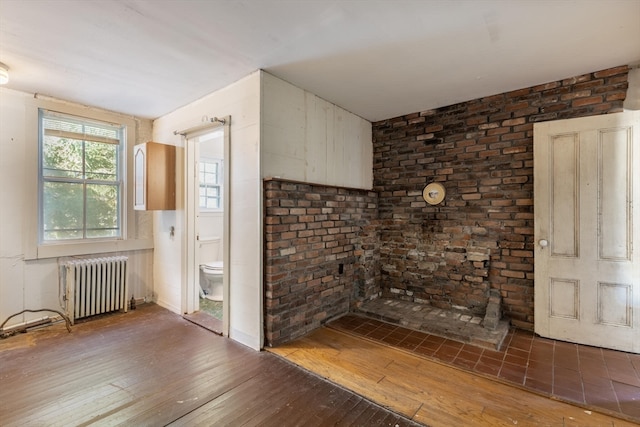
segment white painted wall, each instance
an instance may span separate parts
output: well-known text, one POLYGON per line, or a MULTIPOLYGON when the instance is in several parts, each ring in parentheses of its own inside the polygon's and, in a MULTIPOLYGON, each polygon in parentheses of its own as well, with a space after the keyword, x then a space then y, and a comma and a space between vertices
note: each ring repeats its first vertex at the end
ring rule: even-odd
POLYGON ((371 189, 373 184, 373 155, 371 123, 309 92, 292 85, 272 75, 263 72, 261 139, 263 177, 275 177, 313 183, 364 189, 371 189))
MULTIPOLYGON (((225 165, 230 171, 230 199, 229 265, 225 265, 225 274, 229 274, 230 288, 229 337, 256 350, 262 348, 263 338, 262 315, 262 187, 260 169, 260 90, 261 72, 257 71, 239 81, 154 121, 153 130, 153 141, 172 144, 184 148, 182 138, 173 132, 200 125, 202 116, 214 117, 231 116, 230 134, 231 154, 225 165)), ((179 150, 177 173, 178 181, 177 195, 178 209, 174 212, 156 212, 154 219, 155 254, 154 271, 157 303, 180 314, 185 306, 182 295, 182 287, 188 266, 184 257, 186 240, 184 167, 184 150, 179 150), (169 226, 175 226, 175 235, 172 239, 169 234, 169 226)))
POLYGON ((230 158, 224 161, 230 172, 230 199, 229 265, 225 265, 225 274, 229 275, 230 286, 229 337, 255 349, 260 349, 263 343, 262 290, 262 177, 273 176, 315 183, 368 189, 372 188, 372 146, 371 123, 263 71, 256 71, 242 80, 155 120, 152 140, 177 146, 177 211, 153 211, 155 253, 153 267, 155 300, 160 305, 181 314, 186 308, 184 285, 188 265, 186 261, 185 174, 185 159, 184 140, 173 131, 191 128, 200 124, 203 116, 231 117, 230 135, 231 147, 230 158))
POLYGON ((637 65, 629 71, 628 80, 628 84, 627 95, 623 105, 624 108, 630 110, 640 110, 640 64, 637 65))
MULTIPOLYGON (((39 106, 79 115, 102 114, 98 110, 63 101, 37 99, 31 94, 0 88, 0 181, 3 185, 0 209, 0 322, 23 309, 60 309, 58 275, 58 257, 37 252, 37 238, 37 157, 38 135, 37 110, 39 106)), ((137 298, 152 298, 152 280, 151 217, 143 212, 134 212, 131 205, 128 234, 129 239, 116 242, 108 246, 99 246, 93 251, 75 251, 72 255, 87 256, 106 253, 128 255, 130 260, 130 288, 137 298)), ((151 133, 151 121, 128 118, 134 122, 132 135, 140 141, 148 139, 151 133)), ((10 326, 46 316, 46 312, 14 317, 6 326, 10 326)), ((128 149, 132 152, 133 141, 128 141, 128 149)))

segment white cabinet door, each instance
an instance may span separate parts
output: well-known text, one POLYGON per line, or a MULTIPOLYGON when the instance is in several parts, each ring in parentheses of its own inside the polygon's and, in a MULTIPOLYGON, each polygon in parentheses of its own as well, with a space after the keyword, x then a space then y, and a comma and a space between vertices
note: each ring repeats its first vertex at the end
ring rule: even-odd
POLYGON ((636 111, 582 118, 541 123, 534 125, 535 275, 535 332, 545 337, 632 352, 640 353, 640 208, 640 112, 636 111))

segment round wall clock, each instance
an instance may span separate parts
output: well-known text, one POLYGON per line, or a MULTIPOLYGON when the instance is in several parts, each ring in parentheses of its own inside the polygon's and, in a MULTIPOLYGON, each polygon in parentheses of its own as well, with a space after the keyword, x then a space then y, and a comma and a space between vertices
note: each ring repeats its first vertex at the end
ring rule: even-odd
POLYGON ((440 203, 444 200, 446 192, 444 186, 440 183, 436 182, 432 182, 426 186, 423 190, 423 197, 425 201, 431 205, 435 205, 440 203))

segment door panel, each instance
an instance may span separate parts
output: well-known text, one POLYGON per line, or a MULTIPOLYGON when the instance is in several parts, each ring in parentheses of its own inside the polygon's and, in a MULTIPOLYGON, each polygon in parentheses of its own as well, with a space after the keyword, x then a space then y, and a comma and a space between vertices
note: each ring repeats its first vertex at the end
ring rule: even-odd
POLYGON ((600 282, 598 285, 598 324, 606 326, 607 325, 625 327, 632 327, 632 318, 633 304, 632 297, 632 286, 628 284, 616 283, 606 283, 600 282))
POLYGON ((571 319, 578 319, 580 305, 579 304, 579 282, 576 280, 572 280, 553 278, 549 278, 550 290, 549 300, 550 316, 555 317, 571 319))
POLYGON ((627 112, 616 114, 535 124, 534 131, 535 240, 535 331, 542 336, 574 342, 640 353, 640 255, 632 243, 640 241, 640 211, 632 202, 640 200, 640 112, 627 112))
POLYGON ((631 216, 632 184, 629 160, 631 159, 632 151, 631 128, 620 128, 601 132, 598 139, 599 165, 598 163, 599 173, 598 190, 600 197, 598 205, 599 253, 599 258, 603 260, 618 261, 631 261, 631 226, 631 216))
POLYGON ((578 239, 579 225, 578 209, 579 203, 579 165, 577 160, 579 155, 578 134, 568 134, 551 137, 550 161, 552 165, 552 175, 550 176, 552 189, 551 198, 551 251, 554 256, 577 257, 579 253, 579 243, 578 239))

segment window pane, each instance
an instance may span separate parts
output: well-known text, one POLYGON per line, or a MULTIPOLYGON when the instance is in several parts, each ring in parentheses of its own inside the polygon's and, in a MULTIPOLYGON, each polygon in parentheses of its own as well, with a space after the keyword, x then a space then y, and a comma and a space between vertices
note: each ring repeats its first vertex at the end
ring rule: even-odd
POLYGON ((222 161, 217 159, 206 161, 201 161, 199 164, 200 171, 199 175, 200 191, 200 208, 209 209, 220 209, 222 205, 221 202, 221 186, 220 186, 222 178, 221 174, 222 166, 222 161))
POLYGON ((95 121, 88 119, 51 112, 47 112, 42 122, 43 128, 48 129, 88 135, 94 135, 115 140, 120 140, 121 126, 113 124, 95 121))
POLYGON ((86 179, 110 180, 114 182, 117 178, 117 154, 118 146, 113 144, 108 144, 92 142, 85 142, 86 179))
POLYGON ((219 195, 219 187, 208 187, 207 192, 208 197, 217 198, 219 195))
POLYGON ((88 135, 95 135, 113 139, 119 139, 119 129, 116 127, 110 126, 106 124, 104 126, 85 124, 84 127, 84 133, 88 135))
POLYGON ((78 239, 83 237, 83 184, 49 182, 45 182, 43 196, 43 240, 51 240, 78 239))
POLYGON ((82 124, 78 122, 74 122, 70 119, 66 119, 61 117, 57 118, 43 118, 43 127, 47 129, 63 130, 64 131, 79 133, 83 132, 83 128, 82 124))
POLYGON ((42 158, 43 160, 43 176, 50 177, 59 177, 82 178, 83 170, 82 166, 83 162, 82 145, 82 141, 52 137, 44 137, 42 158))
POLYGON ((91 238, 100 237, 116 237, 118 234, 118 185, 109 185, 87 184, 87 219, 86 223, 87 231, 87 237, 91 238))

